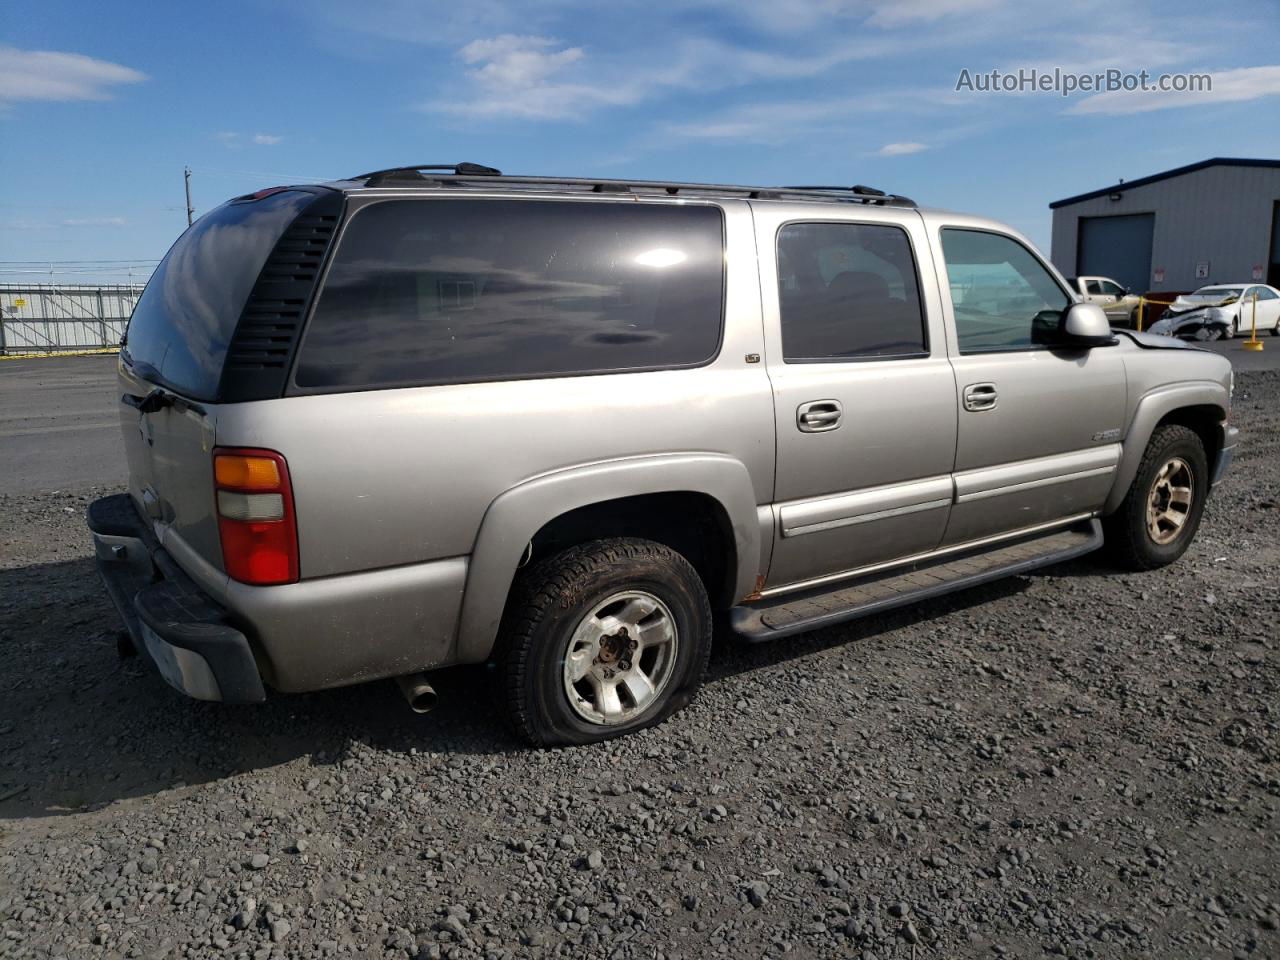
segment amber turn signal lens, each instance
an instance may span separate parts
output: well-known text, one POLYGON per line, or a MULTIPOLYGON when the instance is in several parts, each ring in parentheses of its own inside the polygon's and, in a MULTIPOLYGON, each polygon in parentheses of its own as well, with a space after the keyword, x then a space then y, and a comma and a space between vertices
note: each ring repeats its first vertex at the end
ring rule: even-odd
POLYGON ((281 482, 280 471, 274 459, 262 457, 220 454, 215 457, 215 479, 218 486, 247 490, 278 490, 281 482))

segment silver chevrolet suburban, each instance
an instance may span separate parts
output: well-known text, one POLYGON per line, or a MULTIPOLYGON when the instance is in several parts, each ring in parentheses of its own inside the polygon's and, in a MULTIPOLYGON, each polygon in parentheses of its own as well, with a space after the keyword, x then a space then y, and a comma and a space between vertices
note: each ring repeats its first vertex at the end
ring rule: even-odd
POLYGON ((390 169, 324 185, 273 188, 233 199, 202 217, 174 243, 136 306, 119 359, 119 409, 130 474, 129 492, 94 502, 87 515, 102 576, 133 641, 172 686, 196 698, 250 703, 266 696, 395 677, 414 709, 425 710, 436 696, 424 672, 451 664, 492 663, 498 698, 517 733, 538 745, 592 742, 655 724, 689 701, 705 673, 714 617, 747 642, 776 639, 1078 556, 1105 544, 1123 567, 1149 569, 1178 559, 1196 532, 1208 492, 1231 461, 1237 430, 1227 425, 1233 376, 1228 360, 1170 339, 1110 329, 1099 306, 1075 302, 1059 273, 1017 232, 984 218, 920 209, 908 199, 864 187, 755 187, 503 176, 491 168, 461 164, 390 169))

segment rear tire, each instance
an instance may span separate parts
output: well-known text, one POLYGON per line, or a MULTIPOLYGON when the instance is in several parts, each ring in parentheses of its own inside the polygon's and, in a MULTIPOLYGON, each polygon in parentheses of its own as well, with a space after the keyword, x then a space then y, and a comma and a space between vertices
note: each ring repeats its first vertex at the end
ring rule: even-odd
POLYGON ((1152 435, 1132 484, 1119 508, 1103 521, 1106 547, 1113 560, 1126 569, 1142 571, 1164 566, 1180 558, 1189 546, 1200 524, 1210 480, 1206 453, 1200 437, 1187 427, 1170 424, 1158 428, 1152 435))
POLYGON ((624 735, 659 723, 691 701, 705 674, 711 647, 712 618, 708 598, 700 576, 685 557, 669 547, 643 539, 621 538, 587 542, 542 560, 518 578, 508 602, 495 661, 498 668, 498 695, 511 726, 517 734, 535 746, 587 744, 624 735))

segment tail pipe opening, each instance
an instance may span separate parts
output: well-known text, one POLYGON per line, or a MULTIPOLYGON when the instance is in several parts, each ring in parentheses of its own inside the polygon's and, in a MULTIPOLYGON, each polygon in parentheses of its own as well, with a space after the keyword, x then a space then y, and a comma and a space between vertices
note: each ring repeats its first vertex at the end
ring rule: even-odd
POLYGON ((396 682, 410 707, 415 713, 424 714, 432 710, 438 702, 438 696, 433 686, 424 674, 420 673, 395 677, 396 682))

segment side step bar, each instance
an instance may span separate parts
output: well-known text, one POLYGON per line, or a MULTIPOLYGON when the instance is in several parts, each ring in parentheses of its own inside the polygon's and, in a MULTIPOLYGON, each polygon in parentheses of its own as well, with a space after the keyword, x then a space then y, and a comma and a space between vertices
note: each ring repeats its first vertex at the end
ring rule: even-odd
POLYGON ((924 562, 835 587, 732 608, 729 615, 732 629, 747 642, 761 642, 810 631, 1072 559, 1099 548, 1104 540, 1100 520, 1092 519, 1085 524, 959 557, 952 555, 932 563, 924 562))

